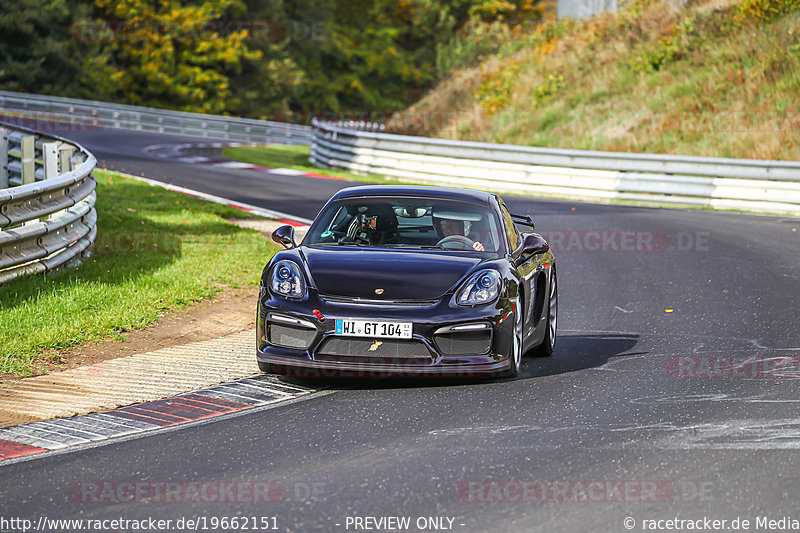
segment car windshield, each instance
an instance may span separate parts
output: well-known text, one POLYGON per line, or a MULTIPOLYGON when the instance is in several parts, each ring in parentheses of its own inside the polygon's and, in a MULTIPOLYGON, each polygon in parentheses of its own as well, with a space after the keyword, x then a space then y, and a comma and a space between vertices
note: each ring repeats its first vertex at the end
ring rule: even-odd
POLYGON ((431 198, 387 197, 360 197, 342 199, 328 204, 315 221, 304 240, 305 245, 341 245, 392 248, 441 249, 496 255, 504 251, 499 220, 490 206, 462 201, 431 198))

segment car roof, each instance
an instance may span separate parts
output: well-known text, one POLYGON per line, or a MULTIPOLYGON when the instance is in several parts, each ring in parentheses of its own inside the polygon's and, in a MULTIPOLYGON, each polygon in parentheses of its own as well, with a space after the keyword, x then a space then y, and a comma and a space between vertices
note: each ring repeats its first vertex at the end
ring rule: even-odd
POLYGON ((495 194, 482 191, 454 188, 430 186, 398 185, 368 185, 345 188, 336 193, 332 199, 363 197, 396 196, 418 196, 469 201, 490 204, 490 199, 497 196, 495 194))

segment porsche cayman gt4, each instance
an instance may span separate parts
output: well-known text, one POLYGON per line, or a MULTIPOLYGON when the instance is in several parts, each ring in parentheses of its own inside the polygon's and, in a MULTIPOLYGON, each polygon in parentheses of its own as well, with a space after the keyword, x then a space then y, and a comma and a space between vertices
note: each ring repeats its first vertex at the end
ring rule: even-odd
POLYGON ((446 376, 517 376, 524 353, 534 350, 544 357, 553 353, 557 329, 558 295, 555 258, 542 236, 528 231, 534 227, 529 216, 512 215, 497 194, 450 188, 382 185, 347 188, 336 193, 323 207, 300 244, 295 243, 293 226, 282 226, 273 233, 273 239, 285 247, 263 269, 257 311, 257 361, 262 371, 284 373, 291 370, 309 371, 308 376, 346 375, 427 374, 446 376))

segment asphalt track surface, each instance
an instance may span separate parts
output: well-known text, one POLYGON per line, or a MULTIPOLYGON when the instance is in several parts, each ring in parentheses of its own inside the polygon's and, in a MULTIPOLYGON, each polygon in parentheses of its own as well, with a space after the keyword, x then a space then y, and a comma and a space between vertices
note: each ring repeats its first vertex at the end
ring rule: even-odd
MULTIPOLYGON (((453 531, 613 532, 646 530, 644 519, 727 520, 718 530, 733 531, 733 520, 750 520, 748 531, 758 531, 756 519, 800 518, 798 506, 800 443, 800 329, 798 325, 800 286, 800 219, 687 210, 670 210, 507 197, 511 209, 532 213, 539 229, 555 243, 560 287, 559 337, 553 358, 525 358, 519 380, 472 382, 403 381, 345 382, 300 401, 91 448, 78 449, 0 466, 0 517, 104 519, 191 518, 252 517, 275 517, 278 531, 357 531, 355 517, 410 517, 409 528, 382 531, 416 531, 420 517, 448 517, 453 531), (190 493, 187 483, 275 481, 279 488, 268 503, 252 503, 247 491, 221 503, 190 493), (172 501, 116 501, 111 488, 126 480, 152 488, 162 482, 182 482, 172 501), (91 482, 107 493, 86 491, 91 482)), ((188 141, 179 137, 116 131, 90 131, 71 134, 109 167, 312 219, 330 193, 348 184, 342 181, 292 177, 187 164, 150 156, 142 150, 152 144, 188 141)), ((665 531, 690 530, 686 523, 660 523, 665 531)))

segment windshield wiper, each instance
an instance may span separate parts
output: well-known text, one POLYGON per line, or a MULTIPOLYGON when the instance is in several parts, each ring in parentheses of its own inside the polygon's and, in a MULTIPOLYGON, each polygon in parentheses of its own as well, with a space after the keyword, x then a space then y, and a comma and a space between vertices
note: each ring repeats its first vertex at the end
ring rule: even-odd
POLYGON ((310 243, 311 245, 324 246, 329 246, 333 245, 340 246, 373 246, 365 243, 345 242, 331 241, 333 242, 324 242, 310 243))
POLYGON ((381 245, 384 247, 391 248, 400 248, 421 249, 445 249, 439 245, 433 245, 411 244, 406 244, 392 243, 390 244, 381 245))

